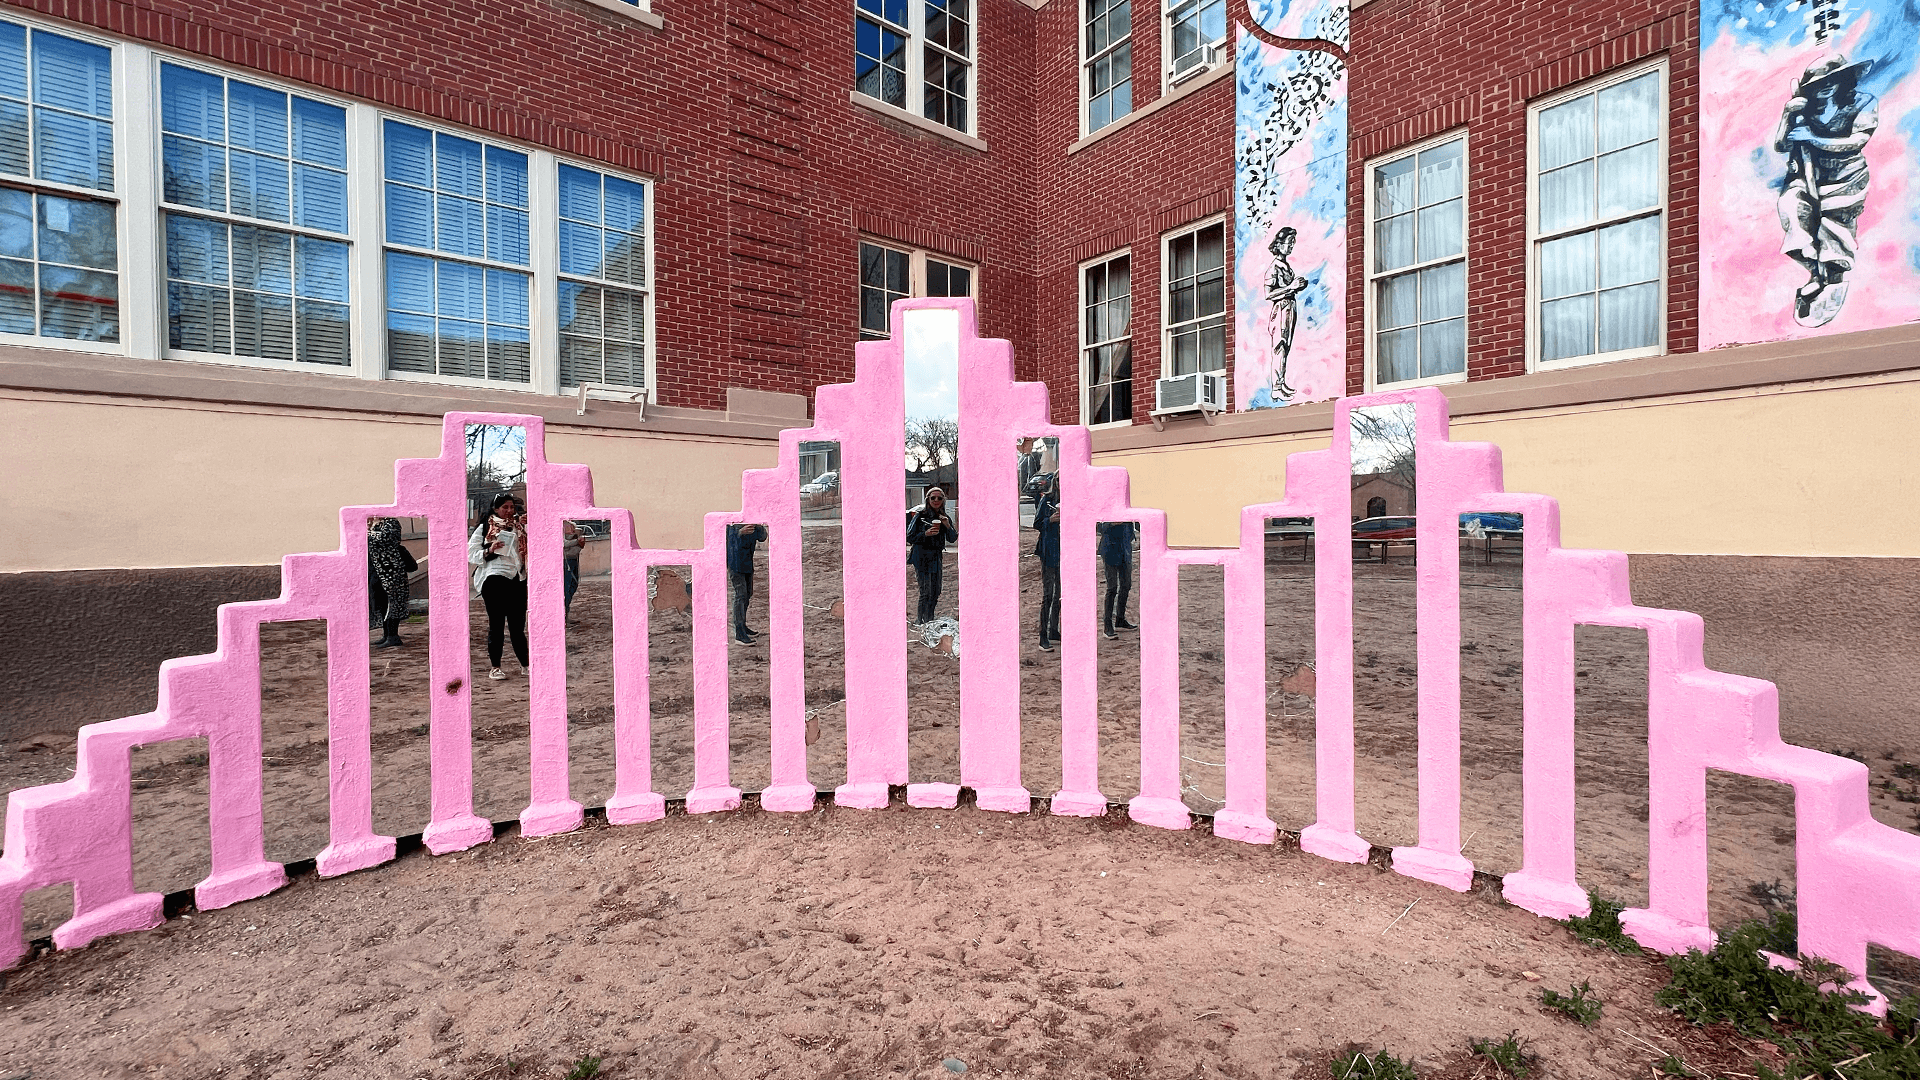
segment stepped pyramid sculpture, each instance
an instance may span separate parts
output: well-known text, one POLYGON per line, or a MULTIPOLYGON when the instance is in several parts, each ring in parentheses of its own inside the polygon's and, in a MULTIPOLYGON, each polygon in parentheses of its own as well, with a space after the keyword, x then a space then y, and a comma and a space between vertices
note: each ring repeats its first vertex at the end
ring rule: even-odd
MULTIPOLYGON (((1704 668, 1700 617, 1631 604, 1625 554, 1560 549, 1557 504, 1545 496, 1504 493, 1497 447, 1448 441, 1447 399, 1431 387, 1340 401, 1330 449, 1289 456, 1286 499, 1243 509, 1239 548, 1170 551, 1162 512, 1131 507, 1125 469, 1091 467, 1088 429, 1051 424, 1045 385, 1014 382, 1011 345, 977 338, 971 300, 897 301, 893 326, 917 319, 958 345, 962 475, 968 506, 959 594, 967 636, 960 677, 961 755, 958 783, 908 785, 912 806, 954 807, 963 785, 988 809, 1021 813, 1032 805, 1020 779, 1018 501, 1007 451, 1021 438, 1059 438, 1063 551, 1092 552, 1097 521, 1141 524, 1141 788, 1126 805, 1133 819, 1161 828, 1188 828, 1179 772, 1178 569, 1185 564, 1225 568, 1225 806, 1213 819, 1217 835, 1260 845, 1277 837, 1267 809, 1263 528, 1269 516, 1349 521, 1350 410, 1405 401, 1417 409, 1419 844, 1393 850, 1397 872, 1464 891, 1474 868, 1460 853, 1459 513, 1502 510, 1524 514, 1524 866, 1504 879, 1507 899, 1540 915, 1563 919, 1589 909, 1575 872, 1574 625, 1641 627, 1649 634, 1650 905, 1622 916, 1628 933, 1661 952, 1709 947, 1705 775, 1710 768, 1783 782, 1796 789, 1799 947, 1864 977, 1869 942, 1920 955, 1920 839, 1870 818, 1865 765, 1781 742, 1773 685, 1704 668)), ((819 388, 813 428, 782 432, 778 466, 743 474, 743 512, 708 514, 699 551, 637 549, 629 510, 595 507, 586 467, 548 462, 538 417, 450 413, 439 458, 397 462, 395 503, 343 509, 338 551, 286 557, 280 599, 222 606, 216 653, 164 662, 155 712, 82 727, 73 779, 10 793, 0 874, 0 964, 22 956, 22 896, 32 889, 73 882, 76 912, 53 936, 63 949, 161 922, 162 896, 132 892, 130 748, 199 736, 209 743, 212 873, 195 888, 197 905, 212 909, 269 893, 285 882, 283 866, 263 859, 259 623, 328 619, 331 841, 316 857, 321 876, 340 875, 392 859, 396 841, 372 832, 365 525, 373 516, 427 517, 432 610, 466 611, 464 428, 471 423, 525 426, 531 520, 531 801, 519 819, 530 837, 574 830, 584 816, 569 787, 560 521, 612 520, 616 784, 604 803, 612 823, 649 822, 665 812, 650 773, 647 574, 651 565, 692 564, 695 786, 685 797, 690 813, 732 810, 742 795, 729 781, 725 529, 738 521, 770 528, 771 785, 760 797, 769 811, 807 811, 817 798, 806 768, 798 486, 799 443, 820 440, 842 444, 848 774, 833 796, 843 806, 879 808, 907 777, 906 660, 899 633, 907 595, 902 563, 903 335, 857 346, 856 382, 819 388)), ((1317 817, 1300 846, 1329 860, 1364 861, 1370 845, 1355 832, 1351 542, 1341 527, 1316 532, 1317 817)), ((492 824, 472 813, 471 648, 464 618, 431 623, 431 852, 448 853, 491 840, 492 824)), ((1062 559, 1062 784, 1051 800, 1054 813, 1093 816, 1109 808, 1097 776, 1094 560, 1062 559)))

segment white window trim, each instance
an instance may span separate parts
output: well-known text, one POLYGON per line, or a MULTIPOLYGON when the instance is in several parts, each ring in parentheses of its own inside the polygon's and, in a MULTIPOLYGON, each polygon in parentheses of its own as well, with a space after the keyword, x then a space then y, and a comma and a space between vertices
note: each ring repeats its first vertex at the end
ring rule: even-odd
MULTIPOLYGON (((1629 65, 1528 103, 1526 151, 1527 202, 1525 356, 1527 372, 1550 371, 1666 354, 1668 339, 1670 274, 1670 249, 1669 240, 1671 197, 1669 178, 1671 125, 1670 74, 1665 56, 1629 65), (1651 346, 1547 361, 1540 358, 1539 331, 1540 286, 1538 253, 1542 238, 1538 228, 1538 117, 1541 112, 1557 104, 1643 75, 1650 71, 1658 71, 1660 103, 1658 123, 1660 158, 1657 168, 1660 264, 1656 342, 1651 346)), ((1598 228, 1609 222, 1647 216, 1644 210, 1562 231, 1571 233, 1598 228)))
MULTIPOLYGON (((1383 154, 1367 162, 1364 170, 1362 220, 1363 244, 1363 357, 1366 392, 1389 388, 1394 389, 1455 384, 1468 381, 1467 371, 1407 380, 1382 383, 1377 380, 1375 328, 1377 306, 1375 285, 1379 280, 1412 272, 1426 266, 1462 262, 1468 283, 1471 279, 1470 209, 1472 204, 1470 134, 1466 128, 1455 128, 1446 132, 1383 154), (1462 252, 1460 256, 1412 263, 1389 271, 1375 271, 1374 175, 1377 168, 1456 140, 1461 141, 1462 197, 1462 252)), ((1473 344, 1473 318, 1470 304, 1464 314, 1466 350, 1469 368, 1473 344)))
MULTIPOLYGON (((104 192, 25 177, 7 179, 25 188, 113 202, 116 210, 121 341, 111 343, 0 332, 0 344, 379 380, 435 383, 559 396, 557 304, 558 270, 557 179, 561 162, 640 184, 647 190, 646 286, 608 285, 644 295, 647 333, 644 342, 645 387, 649 403, 657 399, 656 243, 658 207, 654 180, 494 134, 469 130, 339 96, 313 87, 118 38, 86 32, 10 10, 5 19, 111 49, 113 92, 114 191, 104 192), (529 266, 505 268, 530 274, 530 381, 525 384, 386 370, 384 196, 381 123, 387 118, 529 154, 529 266), (342 107, 346 110, 349 219, 345 234, 188 207, 169 208, 161 203, 160 78, 164 62, 342 107), (167 347, 165 247, 162 214, 173 212, 347 242, 349 251, 350 364, 339 366, 173 349, 167 347)), ((493 262, 422 251, 418 253, 489 265, 493 262)))
MULTIPOLYGON (((1089 424, 1091 383, 1088 362, 1088 350, 1096 344, 1107 344, 1124 340, 1130 343, 1135 339, 1134 329, 1135 323, 1132 315, 1133 285, 1132 248, 1128 245, 1081 262, 1076 267, 1077 288, 1076 322, 1079 414, 1081 424, 1095 430, 1133 426, 1134 420, 1131 415, 1126 419, 1097 424, 1089 424), (1129 329, 1125 338, 1115 338, 1099 343, 1089 342, 1086 335, 1086 314, 1088 303, 1086 276, 1088 269, 1123 258, 1129 258, 1129 329)), ((1137 376, 1130 375, 1129 382, 1137 381, 1137 376)))
POLYGON ((860 315, 858 296, 863 284, 860 280, 859 250, 861 246, 870 245, 908 255, 908 299, 927 297, 927 264, 929 260, 967 270, 969 274, 969 292, 967 296, 978 304, 981 290, 979 264, 960 258, 876 235, 861 233, 857 237, 854 249, 854 279, 856 302, 854 310, 854 327, 857 337, 866 331, 859 325, 860 315))
POLYGON ((624 2, 624 0, 586 0, 586 2, 625 16, 657 30, 665 28, 664 20, 652 11, 648 0, 642 0, 637 4, 624 2))
MULTIPOLYGON (((1222 37, 1205 43, 1217 48, 1217 55, 1212 64, 1203 63, 1183 74, 1176 85, 1173 67, 1176 58, 1173 52, 1173 9, 1184 5, 1188 0, 1161 0, 1159 17, 1161 92, 1163 97, 1177 88, 1182 88, 1191 82, 1205 77, 1204 73, 1233 64, 1235 51, 1229 44, 1234 26, 1232 7, 1228 4, 1226 32, 1222 37)), ((1203 5, 1207 0, 1198 0, 1203 5)))
MULTIPOLYGON (((1217 224, 1223 228, 1223 307, 1220 317, 1230 334, 1234 320, 1232 233, 1225 229, 1227 215, 1222 213, 1184 224, 1161 235, 1159 243, 1159 309, 1160 379, 1174 377, 1170 370, 1173 329, 1170 319, 1171 298, 1170 251, 1171 241, 1217 224)), ((1230 370, 1232 347, 1223 348, 1222 367, 1198 369, 1205 374, 1223 374, 1230 370)))
MULTIPOLYGON (((850 89, 853 103, 869 107, 886 115, 898 116, 934 131, 963 137, 961 141, 971 140, 977 149, 986 149, 986 144, 979 141, 977 133, 980 111, 980 78, 979 37, 980 0, 973 0, 968 21, 968 54, 964 61, 969 68, 967 126, 962 129, 925 117, 925 48, 930 44, 926 31, 926 0, 907 0, 908 12, 905 79, 906 93, 904 106, 895 106, 881 98, 864 94, 856 86, 850 89)), ((864 18, 879 25, 897 29, 901 26, 860 8, 856 0, 852 5, 856 24, 856 51, 857 47, 857 23, 864 18)))
MULTIPOLYGON (((1133 24, 1132 10, 1130 6, 1128 33, 1119 41, 1109 40, 1108 48, 1097 57, 1087 55, 1087 21, 1089 0, 1078 0, 1077 47, 1079 59, 1078 91, 1079 109, 1079 135, 1082 140, 1094 133, 1090 128, 1091 80, 1092 63, 1098 58, 1112 55, 1122 43, 1131 43, 1133 24)), ((1099 130, 1104 131, 1121 122, 1135 111, 1130 94, 1129 109, 1127 113, 1116 115, 1099 130)), ((1129 82, 1133 78, 1130 69, 1129 82)))

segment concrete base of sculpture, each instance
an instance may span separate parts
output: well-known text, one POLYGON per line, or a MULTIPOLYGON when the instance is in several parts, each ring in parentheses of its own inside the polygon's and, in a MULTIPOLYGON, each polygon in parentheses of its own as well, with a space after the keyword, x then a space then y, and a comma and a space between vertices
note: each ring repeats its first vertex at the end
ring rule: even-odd
POLYGON ((1548 878, 1534 872, 1523 870, 1504 876, 1502 894, 1507 901, 1541 916, 1561 920, 1589 915, 1590 901, 1586 891, 1576 884, 1548 878))
POLYGON ((635 824, 659 820, 665 816, 665 798, 657 793, 650 792, 636 795, 615 797, 606 804, 607 820, 613 824, 635 824))
POLYGON ((798 813, 813 810, 817 796, 817 790, 810 784, 771 786, 762 791, 759 800, 762 808, 769 811, 798 813))
POLYGON ((1353 863, 1366 863, 1370 854, 1370 845, 1351 830, 1341 830, 1322 824, 1315 824, 1302 831, 1300 845, 1303 851, 1334 861, 1353 863))
POLYGON ((1213 831, 1216 836, 1259 845, 1270 845, 1277 839, 1278 829, 1274 822, 1266 818, 1242 812, 1224 810, 1216 813, 1213 819, 1213 831))
POLYGON ((519 817, 522 836, 531 837, 554 835, 572 831, 584 824, 584 809, 580 803, 571 799, 544 803, 536 803, 526 808, 519 817))
POLYGON ((1060 816, 1091 817, 1105 816, 1109 808, 1106 797, 1101 792, 1071 792, 1062 790, 1053 795, 1050 804, 1051 813, 1060 816))
POLYGON ((836 805, 852 808, 869 809, 884 809, 889 805, 891 794, 889 785, 882 783, 849 783, 836 788, 834 800, 836 805))
POLYGON ((727 786, 723 787, 697 788, 688 792, 685 803, 687 813, 696 814, 728 811, 736 809, 741 805, 743 796, 739 788, 727 786))
POLYGON ((1185 830, 1191 828, 1192 818, 1190 808, 1178 799, 1159 797, 1138 796, 1128 802, 1128 812, 1130 819, 1145 825, 1172 830, 1185 830))
POLYGON ((158 893, 143 893, 133 895, 65 922, 54 931, 53 939, 56 946, 63 949, 82 947, 101 937, 113 934, 155 928, 164 921, 164 897, 158 893))
POLYGON ((1630 908, 1621 912, 1619 919, 1623 930, 1643 946, 1668 954, 1683 953, 1691 949, 1707 953, 1714 948, 1718 937, 1710 928, 1677 920, 1646 909, 1630 908))
POLYGON ((316 870, 321 877, 334 877, 379 865, 395 858, 396 838, 376 835, 353 841, 328 845, 316 856, 316 870))
POLYGON ((1026 813, 1032 809, 1032 797, 1029 791, 1021 786, 1008 788, 977 788, 976 793, 976 804, 980 809, 1011 813, 1026 813))
POLYGON ((492 823, 471 813, 432 823, 423 831, 423 842, 430 852, 437 855, 461 851, 492 840, 494 834, 492 823))
POLYGON ((285 868, 281 863, 263 861, 208 877, 195 886, 195 905, 203 910, 212 910, 266 895, 282 887, 286 882, 285 868))
POLYGON ((951 809, 957 807, 960 790, 960 785, 940 783, 922 783, 907 785, 907 802, 910 807, 951 809))
POLYGON ((1393 851, 1393 868, 1397 873, 1442 886, 1460 892, 1466 892, 1471 888, 1473 877, 1473 863, 1460 855, 1416 847, 1395 847, 1393 851))

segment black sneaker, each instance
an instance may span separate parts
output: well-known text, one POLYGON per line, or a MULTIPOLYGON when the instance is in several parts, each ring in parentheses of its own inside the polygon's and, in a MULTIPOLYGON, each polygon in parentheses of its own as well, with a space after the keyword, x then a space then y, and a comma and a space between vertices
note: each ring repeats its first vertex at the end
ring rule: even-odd
POLYGON ((756 646, 758 643, 757 638, 752 636, 736 636, 735 641, 746 646, 756 646))
POLYGON ((1137 624, 1124 620, 1117 620, 1116 625, 1119 630, 1136 630, 1139 628, 1137 624))
POLYGON ((1054 651, 1054 645, 1049 641, 1044 640, 1040 641, 1038 646, 1041 651, 1046 652, 1050 652, 1054 651))
POLYGON ((1118 634, 1113 629, 1105 629, 1103 632, 1103 637, 1110 640, 1118 638, 1118 634))

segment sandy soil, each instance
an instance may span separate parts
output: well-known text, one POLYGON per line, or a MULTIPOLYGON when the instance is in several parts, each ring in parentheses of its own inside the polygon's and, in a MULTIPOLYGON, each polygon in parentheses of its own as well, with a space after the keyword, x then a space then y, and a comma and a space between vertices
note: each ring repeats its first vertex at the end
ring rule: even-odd
MULTIPOLYGON (((1465 853, 1483 870, 1498 873, 1518 868, 1521 743, 1519 563, 1505 554, 1490 567, 1468 559, 1463 597, 1465 853)), ((1584 881, 1610 895, 1645 902, 1645 636, 1625 631, 1582 629, 1579 640, 1579 787, 1584 881)), ((1378 846, 1414 842, 1416 809, 1413 561, 1398 552, 1390 562, 1360 563, 1356 575, 1356 686, 1360 832, 1378 846)), ((311 858, 326 841, 325 655, 322 624, 294 622, 263 629, 268 856, 284 860, 311 858)), ((1313 818, 1313 697, 1281 687, 1302 688, 1302 666, 1313 657, 1311 568, 1294 548, 1269 553, 1270 814, 1284 829, 1299 830, 1313 818)), ((1791 898, 1793 819, 1790 791, 1776 784, 1716 775, 1710 779, 1715 922, 1745 918, 1791 898)), ((135 751, 135 886, 163 892, 188 888, 207 873, 205 743, 196 739, 135 751)), ((425 623, 418 619, 403 631, 415 644, 373 653, 375 827, 394 836, 418 833, 428 816, 425 623)), ((1221 574, 1205 567, 1185 570, 1182 617, 1184 755, 1190 807, 1208 812, 1221 796, 1221 574)), ((612 790, 611 628, 606 578, 583 582, 569 630, 572 790, 587 806, 603 803, 612 790)), ((804 529, 808 702, 822 728, 809 760, 815 786, 829 790, 844 778, 843 635, 827 608, 842 591, 838 528, 804 529)), ((513 820, 527 800, 526 682, 509 658, 513 679, 475 684, 476 810, 496 820, 513 820)), ((683 613, 656 614, 651 629, 656 790, 675 797, 692 786, 690 620, 683 613)), ((909 649, 911 779, 958 780, 957 660, 916 645, 909 649)), ((1100 641, 1103 790, 1117 802, 1136 793, 1138 770, 1138 635, 1100 641)), ((1024 775, 1029 790, 1042 799, 1058 788, 1059 653, 1041 653, 1030 635, 1022 659, 1024 775)), ((766 648, 734 646, 731 651, 734 783, 752 792, 768 782, 766 648)), ((1912 829, 1920 776, 1895 747, 1858 747, 1877 775, 1876 813, 1889 823, 1912 829)), ((0 788, 50 782, 72 775, 72 736, 32 739, 0 757, 0 788)), ((62 887, 28 898, 28 935, 45 936, 72 908, 62 887)), ((1023 611, 1038 609, 1038 567, 1023 559, 1023 611)), ((484 670, 484 616, 475 603, 470 611, 476 672, 484 670)), ((951 562, 941 614, 955 613, 958 575, 951 562)), ((749 613, 750 626, 766 627, 764 588, 749 613)), ((1816 733, 1795 732, 1788 717, 1787 735, 1824 750, 1816 733)))
POLYGON ((1740 1070, 1767 1048, 1687 1026, 1652 1003, 1665 969, 1652 957, 1621 957, 1574 943, 1560 928, 1490 898, 1438 891, 1370 866, 1333 865, 1295 851, 1125 826, 1118 815, 1095 820, 958 812, 822 810, 795 816, 748 811, 525 841, 513 836, 453 858, 414 856, 336 881, 303 878, 273 897, 29 963, 0 987, 0 1075, 64 1078, 559 1077, 584 1054, 609 1078, 950 1077, 944 1059, 963 1061, 970 1075, 1079 1078, 1324 1077, 1331 1055, 1350 1042, 1415 1059, 1429 1078, 1486 1076, 1464 1055, 1468 1039, 1519 1033, 1555 1080, 1618 1080, 1675 1051, 1710 1076, 1740 1070), (1588 1030, 1541 1008, 1540 990, 1589 981, 1606 1004, 1598 1027, 1588 1030))

